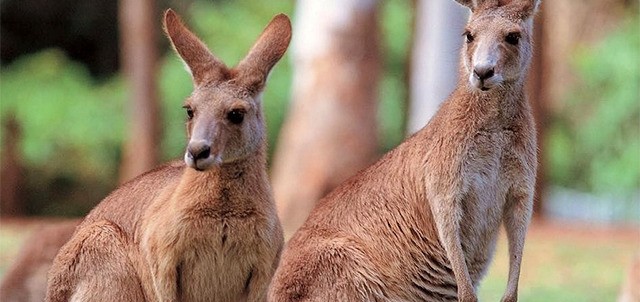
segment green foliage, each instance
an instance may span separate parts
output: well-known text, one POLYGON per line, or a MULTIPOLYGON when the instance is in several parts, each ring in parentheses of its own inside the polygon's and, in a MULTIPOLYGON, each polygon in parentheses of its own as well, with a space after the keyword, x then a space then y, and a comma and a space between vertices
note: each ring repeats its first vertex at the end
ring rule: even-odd
POLYGON ((408 53, 411 46, 412 6, 410 1, 400 0, 390 0, 385 2, 380 15, 382 19, 382 33, 383 39, 382 52, 384 57, 383 76, 380 85, 378 118, 380 123, 380 133, 382 149, 386 151, 398 145, 405 138, 405 114, 407 109, 408 99, 405 73, 408 53))
POLYGON ((640 32, 637 15, 631 15, 617 30, 593 48, 586 48, 579 51, 575 57, 574 66, 580 82, 568 96, 566 109, 553 118, 553 123, 547 140, 550 176, 553 183, 582 190, 601 193, 631 193, 640 189, 640 56, 640 32))
POLYGON ((116 113, 121 110, 123 95, 122 86, 117 79, 104 85, 94 86, 89 77, 85 68, 74 62, 69 61, 62 53, 56 50, 49 50, 21 60, 2 70, 2 80, 0 84, 0 97, 2 101, 2 114, 3 118, 13 115, 21 122, 24 137, 23 143, 23 154, 28 162, 37 165, 59 165, 61 162, 50 162, 51 157, 56 154, 67 154, 80 164, 87 164, 100 167, 105 161, 111 161, 116 157, 109 145, 120 142, 124 117, 120 114, 105 114, 105 112, 116 113))
POLYGON ((93 84, 86 69, 77 63, 69 61, 59 50, 48 50, 20 60, 1 70, 0 95, 2 120, 14 117, 20 123, 22 161, 26 168, 23 194, 30 212, 57 214, 63 213, 74 214, 84 213, 95 201, 104 196, 113 185, 120 155, 119 150, 122 140, 124 117, 122 113, 123 88, 118 78, 101 85, 93 84))

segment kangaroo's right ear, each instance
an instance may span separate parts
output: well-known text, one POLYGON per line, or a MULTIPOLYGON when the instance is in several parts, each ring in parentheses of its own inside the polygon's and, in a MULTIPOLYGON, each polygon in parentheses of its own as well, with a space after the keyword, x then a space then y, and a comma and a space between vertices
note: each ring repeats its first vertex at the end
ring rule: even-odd
POLYGON ((209 51, 205 44, 190 31, 183 23, 178 15, 173 10, 169 9, 165 12, 164 19, 164 29, 175 50, 182 59, 190 72, 195 86, 198 86, 207 82, 224 80, 229 77, 229 72, 226 66, 209 51))

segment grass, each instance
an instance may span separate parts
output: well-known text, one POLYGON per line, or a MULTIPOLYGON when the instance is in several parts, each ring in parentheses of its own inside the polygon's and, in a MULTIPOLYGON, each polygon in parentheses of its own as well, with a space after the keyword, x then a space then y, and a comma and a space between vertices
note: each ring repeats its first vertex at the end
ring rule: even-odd
MULTIPOLYGON (((549 224, 535 224, 528 233, 519 286, 519 301, 595 301, 615 301, 627 270, 633 258, 640 250, 640 230, 636 228, 596 228, 592 226, 549 224)), ((494 261, 487 276, 481 284, 479 292, 481 301, 499 301, 506 285, 508 272, 508 256, 505 235, 500 238, 494 261)))
MULTIPOLYGON (((588 302, 615 301, 629 265, 634 257, 640 255, 640 228, 602 228, 586 225, 543 224, 538 222, 531 227, 527 239, 519 287, 519 302, 574 301, 588 302)), ((501 235, 494 260, 486 277, 480 285, 479 296, 481 301, 499 301, 506 285, 508 272, 508 257, 505 236, 501 235)), ((23 241, 34 228, 35 223, 31 222, 3 220, 0 224, 0 276, 4 273, 17 254, 23 241)))
POLYGON ((28 223, 22 222, 18 223, 12 219, 8 224, 6 220, 0 220, 0 276, 3 276, 5 272, 17 255, 23 242, 31 232, 33 230, 34 224, 29 222, 28 223))

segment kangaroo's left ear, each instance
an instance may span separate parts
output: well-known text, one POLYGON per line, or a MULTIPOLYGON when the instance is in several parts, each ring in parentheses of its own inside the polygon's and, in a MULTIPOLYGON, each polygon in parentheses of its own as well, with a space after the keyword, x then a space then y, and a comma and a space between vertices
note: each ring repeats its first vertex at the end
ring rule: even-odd
POLYGON ((468 7, 471 11, 475 11, 479 4, 479 2, 483 2, 482 1, 474 0, 455 0, 455 1, 464 6, 468 7))
POLYGON ((291 39, 291 24, 289 18, 283 14, 279 14, 273 18, 271 22, 266 27, 249 52, 243 60, 239 63, 235 69, 237 71, 236 82, 240 85, 248 89, 251 93, 256 94, 262 90, 264 86, 269 73, 274 66, 282 57, 287 49, 291 39))
POLYGON ((510 11, 513 11, 515 15, 524 20, 534 16, 540 6, 541 0, 500 0, 499 6, 504 6, 508 7, 510 11))

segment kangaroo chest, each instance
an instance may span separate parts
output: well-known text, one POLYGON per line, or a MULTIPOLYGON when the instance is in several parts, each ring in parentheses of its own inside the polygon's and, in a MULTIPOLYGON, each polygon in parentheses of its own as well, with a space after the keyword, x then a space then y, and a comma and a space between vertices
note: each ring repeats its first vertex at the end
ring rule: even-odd
POLYGON ((472 197, 477 198, 476 208, 488 214, 490 210, 500 206, 503 201, 504 195, 511 184, 511 180, 505 178, 508 174, 509 162, 513 157, 511 154, 512 142, 511 133, 503 131, 497 132, 479 131, 474 137, 470 144, 462 161, 462 169, 463 191, 472 197))
POLYGON ((461 235, 471 275, 479 279, 490 260, 494 250, 498 232, 502 219, 504 208, 508 198, 509 190, 518 179, 517 173, 518 169, 522 164, 514 147, 515 136, 513 131, 504 130, 502 131, 479 131, 474 138, 463 161, 462 174, 464 191, 462 203, 462 214, 461 235))
POLYGON ((249 285, 257 268, 262 270, 263 262, 272 263, 273 259, 263 259, 274 254, 265 243, 272 227, 269 223, 268 216, 261 212, 248 200, 222 200, 207 202, 167 206, 158 208, 144 226, 144 237, 142 243, 142 250, 145 254, 156 287, 164 281, 171 283, 165 286, 175 287, 180 301, 245 301, 249 293, 249 285))
POLYGON ((178 264, 180 295, 184 301, 242 301, 246 299, 249 291, 248 286, 259 260, 257 251, 261 246, 259 238, 255 230, 261 227, 255 216, 249 213, 228 213, 224 215, 207 217, 198 221, 192 221, 192 228, 194 233, 182 235, 187 237, 191 237, 190 242, 182 254, 180 263, 178 264))

